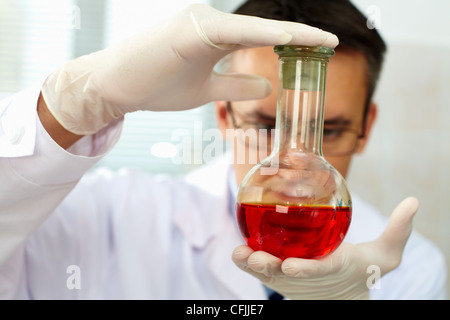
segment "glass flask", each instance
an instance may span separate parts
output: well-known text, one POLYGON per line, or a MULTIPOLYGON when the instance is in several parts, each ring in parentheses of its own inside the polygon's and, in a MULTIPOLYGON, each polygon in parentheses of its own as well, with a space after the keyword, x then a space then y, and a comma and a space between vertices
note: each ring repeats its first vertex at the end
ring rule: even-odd
POLYGON ((236 210, 238 224, 242 235, 252 250, 263 250, 282 259, 290 257, 307 258, 320 258, 332 252, 342 243, 350 225, 352 213, 351 197, 346 182, 339 172, 326 161, 322 153, 322 139, 324 120, 324 108, 326 73, 328 61, 334 54, 334 49, 324 47, 285 46, 275 46, 274 51, 278 54, 280 63, 275 138, 271 154, 250 170, 240 185, 237 197, 236 210))

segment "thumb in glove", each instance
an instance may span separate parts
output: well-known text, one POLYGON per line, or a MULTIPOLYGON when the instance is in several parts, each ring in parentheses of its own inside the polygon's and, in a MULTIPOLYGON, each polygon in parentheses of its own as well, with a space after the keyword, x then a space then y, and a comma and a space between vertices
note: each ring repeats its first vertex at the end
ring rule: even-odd
POLYGON ((276 257, 261 251, 255 252, 247 246, 239 246, 233 251, 232 259, 238 267, 261 280, 267 286, 287 297, 293 299, 369 299, 369 288, 367 284, 367 269, 372 266, 378 266, 382 276, 397 267, 400 263, 404 248, 412 230, 412 220, 418 208, 418 202, 416 198, 411 197, 402 201, 393 212, 386 228, 379 238, 374 241, 355 245, 344 243, 332 254, 321 259, 311 259, 289 258, 283 261, 276 257))

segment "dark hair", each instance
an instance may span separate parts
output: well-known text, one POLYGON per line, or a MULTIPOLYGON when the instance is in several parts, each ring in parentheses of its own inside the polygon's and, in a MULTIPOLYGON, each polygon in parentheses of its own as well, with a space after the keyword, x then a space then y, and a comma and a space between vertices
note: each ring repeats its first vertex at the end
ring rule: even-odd
POLYGON ((357 51, 364 55, 367 61, 367 66, 368 72, 367 77, 368 93, 364 117, 365 120, 368 109, 368 105, 370 104, 382 66, 386 45, 376 29, 368 27, 367 18, 348 0, 248 0, 233 12, 238 14, 256 16, 263 18, 297 22, 320 28, 335 34, 339 39, 339 46, 335 49, 337 51, 345 49, 357 51))

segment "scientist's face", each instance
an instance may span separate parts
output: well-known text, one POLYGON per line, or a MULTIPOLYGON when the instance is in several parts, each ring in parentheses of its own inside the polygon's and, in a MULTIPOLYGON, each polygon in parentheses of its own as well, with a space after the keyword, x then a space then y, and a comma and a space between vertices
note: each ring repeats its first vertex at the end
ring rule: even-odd
MULTIPOLYGON (((362 152, 365 146, 376 115, 376 105, 371 103, 366 119, 364 119, 364 112, 367 93, 366 76, 366 61, 363 55, 356 52, 337 49, 334 57, 330 59, 327 75, 324 123, 324 143, 323 152, 326 159, 331 164, 346 178, 353 154, 362 152), (327 152, 325 140, 338 134, 343 139, 348 139, 346 145, 353 145, 351 149, 347 148, 338 154, 331 154, 327 152)), ((226 139, 228 130, 232 130, 238 127, 270 128, 275 126, 279 66, 278 57, 271 47, 240 50, 230 57, 229 66, 232 72, 255 74, 265 77, 271 82, 273 89, 272 93, 264 99, 236 102, 216 101, 216 109, 218 125, 226 139)), ((258 158, 256 163, 249 155, 253 153, 255 156, 259 154, 258 149, 233 135, 228 134, 228 139, 233 139, 234 155, 234 166, 237 184, 240 184, 247 173, 254 165, 262 159, 258 158), (241 155, 247 155, 244 162, 241 155)))

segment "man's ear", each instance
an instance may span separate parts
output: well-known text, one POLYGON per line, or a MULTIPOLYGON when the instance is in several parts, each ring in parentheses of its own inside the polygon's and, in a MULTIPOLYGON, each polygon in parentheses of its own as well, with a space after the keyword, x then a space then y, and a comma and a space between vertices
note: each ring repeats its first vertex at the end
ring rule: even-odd
POLYGON ((359 139, 358 144, 358 146, 355 152, 356 153, 361 153, 365 148, 368 141, 370 135, 372 131, 373 125, 376 119, 378 110, 376 103, 372 102, 371 102, 369 106, 368 112, 366 116, 366 123, 365 128, 364 137, 359 139))
POLYGON ((221 132, 221 133, 225 140, 226 133, 226 129, 232 128, 232 125, 230 117, 227 108, 227 101, 216 101, 214 102, 216 118, 217 126, 221 132))

